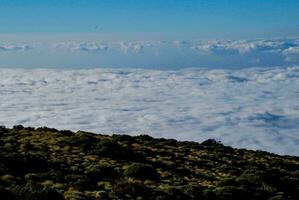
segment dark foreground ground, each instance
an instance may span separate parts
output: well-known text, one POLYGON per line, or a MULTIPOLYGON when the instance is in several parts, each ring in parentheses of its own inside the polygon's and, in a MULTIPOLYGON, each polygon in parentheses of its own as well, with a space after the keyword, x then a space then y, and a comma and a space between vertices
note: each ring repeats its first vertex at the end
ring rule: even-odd
POLYGON ((163 139, 155 139, 146 135, 142 135, 134 137, 123 135, 115 135, 111 136, 94 134, 85 132, 60 131, 48 128, 25 128, 21 126, 15 126, 12 130, 0 126, 0 200, 7 200, 65 200, 122 199, 162 199, 173 200, 178 199, 227 200, 231 199, 242 200, 264 200, 299 199, 299 157, 281 156, 265 152, 231 148, 213 140, 208 140, 200 144, 193 142, 179 142, 175 140, 163 139))

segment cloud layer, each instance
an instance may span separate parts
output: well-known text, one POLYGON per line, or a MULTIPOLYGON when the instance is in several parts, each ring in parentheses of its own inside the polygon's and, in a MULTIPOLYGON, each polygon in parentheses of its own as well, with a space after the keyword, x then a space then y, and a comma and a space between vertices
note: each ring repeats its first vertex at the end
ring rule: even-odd
POLYGON ((121 51, 125 53, 130 52, 141 52, 142 49, 149 49, 149 50, 165 48, 188 49, 188 48, 204 54, 209 53, 217 53, 224 52, 231 53, 233 52, 241 54, 251 53, 255 51, 259 51, 263 52, 274 53, 294 54, 294 53, 298 54, 299 43, 299 39, 295 38, 296 39, 283 39, 261 40, 217 40, 195 41, 146 41, 124 42, 66 42, 58 43, 60 44, 55 46, 65 48, 71 50, 81 50, 85 52, 87 48, 91 52, 95 49, 107 50, 112 49, 121 51))
POLYGON ((73 40, 65 38, 56 38, 54 39, 45 39, 40 41, 17 43, 7 41, 3 43, 0 42, 0 67, 25 67, 34 68, 34 67, 71 68, 114 67, 131 67, 169 69, 176 69, 197 67, 218 68, 262 67, 293 66, 299 65, 299 38, 282 39, 260 40, 231 40, 181 41, 161 41, 157 40, 149 41, 108 41, 94 40, 82 41, 79 39, 73 40))
MULTIPOLYGON (((240 147, 265 150, 281 154, 299 155, 299 66, 289 68, 275 68, 271 69, 255 68, 235 70, 216 70, 184 69, 175 71, 114 69, 62 70, 38 69, 32 70, 0 69, 0 125, 11 126, 17 124, 22 124, 26 126, 47 126, 62 129, 82 130, 108 134, 114 133, 137 134, 148 134, 157 137, 175 138, 181 140, 201 141, 208 138, 215 138, 235 147, 240 147)), ((240 47, 243 54, 247 51, 249 47, 240 47)), ((259 48, 270 50, 264 46, 259 48)), ((291 50, 290 54, 297 53, 291 50)))
POLYGON ((14 45, 8 44, 9 45, 5 44, 7 45, 3 44, 5 45, 0 45, 0 52, 3 51, 26 51, 31 49, 33 48, 29 45, 25 44, 21 45, 17 45, 13 44, 14 45))

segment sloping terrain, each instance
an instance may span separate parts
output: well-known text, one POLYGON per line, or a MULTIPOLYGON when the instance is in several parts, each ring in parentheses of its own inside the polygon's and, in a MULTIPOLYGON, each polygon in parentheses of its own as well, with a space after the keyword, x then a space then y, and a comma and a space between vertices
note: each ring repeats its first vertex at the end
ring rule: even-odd
POLYGON ((133 137, 125 135, 116 135, 110 136, 81 132, 61 131, 44 127, 40 128, 25 128, 21 126, 16 126, 11 129, 0 127, 0 197, 4 200, 16 199, 27 200, 33 200, 110 199, 209 199, 217 200, 234 199, 250 200, 254 199, 261 200, 299 199, 299 158, 292 156, 281 156, 265 152, 231 148, 213 140, 207 140, 200 144, 193 142, 181 142, 170 139, 155 139, 146 135, 142 135, 133 137))

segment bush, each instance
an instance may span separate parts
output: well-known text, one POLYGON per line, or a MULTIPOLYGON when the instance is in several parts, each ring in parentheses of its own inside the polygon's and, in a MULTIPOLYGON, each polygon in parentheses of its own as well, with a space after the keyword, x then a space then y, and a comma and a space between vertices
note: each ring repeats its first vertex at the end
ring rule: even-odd
POLYGON ((16 183, 16 178, 14 176, 7 174, 5 176, 4 174, 1 178, 2 183, 7 186, 9 186, 16 183))
POLYGON ((204 189, 202 196, 203 194, 203 199, 206 200, 217 200, 217 196, 213 190, 211 189, 206 189, 205 191, 204 189))
POLYGON ((97 153, 102 156, 107 156, 111 157, 116 155, 119 151, 120 153, 121 148, 119 144, 115 141, 107 140, 103 140, 99 142, 96 147, 97 153))
POLYGON ((69 131, 69 133, 65 133, 65 131, 59 131, 63 134, 70 134, 70 136, 68 136, 64 137, 62 141, 61 140, 62 145, 67 145, 73 147, 78 147, 84 152, 88 152, 92 149, 93 149, 96 143, 96 139, 93 135, 83 132, 77 132, 77 133, 72 135, 69 131))
POLYGON ((74 134, 74 132, 67 130, 62 130, 58 131, 59 133, 65 136, 73 136, 74 134))
POLYGON ((36 129, 36 131, 43 132, 50 132, 55 133, 53 132, 58 132, 58 130, 54 128, 42 127, 40 127, 36 129))
POLYGON ((113 187, 113 191, 118 198, 121 199, 128 199, 128 194, 130 197, 129 199, 135 199, 138 197, 145 197, 145 199, 149 199, 149 197, 151 194, 152 193, 150 189, 144 186, 144 185, 137 181, 123 181, 118 183, 113 187))
POLYGON ((134 152, 131 148, 130 146, 122 146, 117 142, 114 140, 103 140, 98 143, 97 144, 95 148, 91 151, 91 153, 104 157, 115 158, 119 160, 125 160, 136 161, 141 162, 146 160, 145 155, 144 153, 134 152))
POLYGON ((221 186, 237 186, 238 184, 235 179, 236 178, 227 178, 222 180, 216 185, 221 186))
POLYGON ((120 177, 120 175, 113 167, 105 166, 95 166, 86 172, 86 174, 88 178, 91 183, 91 185, 95 185, 98 182, 104 180, 114 180, 120 177))
POLYGON ((68 184, 68 186, 74 187, 75 188, 79 190, 86 190, 84 189, 90 188, 91 184, 90 186, 90 181, 89 181, 87 176, 85 175, 84 175, 69 174, 65 176, 65 179, 68 184))
POLYGON ((7 167, 14 172, 18 174, 25 174, 31 172, 44 172, 49 170, 49 167, 47 161, 45 157, 39 154, 33 154, 27 153, 23 155, 15 153, 11 153, 4 156, 5 157, 0 158, 0 162, 4 164, 7 167))
POLYGON ((33 127, 25 127, 24 129, 28 131, 35 131, 35 128, 33 127))
POLYGON ((243 172, 236 180, 238 183, 246 185, 252 185, 257 186, 261 184, 262 178, 258 173, 252 170, 247 170, 243 172))
POLYGON ((25 180, 25 181, 29 182, 31 181, 35 182, 39 182, 47 180, 53 180, 55 182, 59 182, 63 181, 64 174, 62 172, 53 170, 51 170, 45 173, 29 173, 24 176, 25 180))
POLYGON ((226 186, 224 187, 220 187, 215 189, 214 192, 217 197, 217 199, 222 200, 238 200, 243 199, 241 200, 249 199, 247 198, 246 197, 246 192, 243 188, 239 187, 231 186, 226 186))
POLYGON ((177 140, 173 139, 158 139, 159 143, 162 147, 167 145, 170 146, 177 146, 178 144, 177 140))
POLYGON ((158 181, 160 178, 160 176, 156 169, 153 166, 145 164, 135 163, 133 164, 131 164, 126 170, 125 168, 124 175, 126 176, 142 180, 149 180, 158 181))
POLYGON ((6 173, 8 170, 3 164, 0 164, 0 176, 6 173))
POLYGON ((22 125, 15 125, 14 127, 13 125, 13 130, 17 130, 17 131, 25 129, 24 128, 24 126, 22 125))
POLYGON ((203 188, 199 187, 200 186, 190 185, 185 185, 187 186, 183 186, 182 189, 184 192, 190 196, 195 199, 202 199, 203 188))
POLYGON ((207 139, 209 140, 205 140, 205 141, 201 143, 201 145, 208 146, 222 146, 222 143, 219 141, 217 141, 213 139, 207 139))
POLYGON ((278 195, 274 196, 268 199, 269 200, 285 200, 287 199, 283 196, 281 195, 278 195))
POLYGON ((191 196, 188 195, 183 192, 178 188, 170 186, 171 187, 164 187, 163 190, 167 195, 167 196, 163 198, 165 199, 174 200, 182 200, 191 199, 191 196))
POLYGON ((71 189, 71 190, 66 191, 64 194, 64 199, 67 200, 89 200, 89 198, 82 192, 74 190, 71 189))
POLYGON ((50 189, 46 189, 36 185, 27 185, 23 187, 18 186, 14 188, 13 189, 13 193, 15 197, 15 200, 64 200, 63 195, 56 191, 57 190, 50 189))
POLYGON ((103 192, 103 190, 101 191, 96 192, 96 195, 95 196, 96 200, 104 200, 109 199, 108 193, 104 190, 103 192))
POLYGON ((15 199, 12 193, 10 193, 12 192, 8 190, 0 187, 0 198, 4 200, 15 200, 15 199))
POLYGON ((135 136, 136 139, 143 141, 150 142, 148 141, 153 141, 154 139, 154 138, 148 135, 138 135, 140 136, 135 136))
POLYGON ((0 134, 6 133, 10 130, 4 126, 0 126, 0 134))
POLYGON ((135 138, 129 135, 121 135, 113 134, 112 137, 113 140, 115 141, 124 142, 133 143, 137 140, 135 138))

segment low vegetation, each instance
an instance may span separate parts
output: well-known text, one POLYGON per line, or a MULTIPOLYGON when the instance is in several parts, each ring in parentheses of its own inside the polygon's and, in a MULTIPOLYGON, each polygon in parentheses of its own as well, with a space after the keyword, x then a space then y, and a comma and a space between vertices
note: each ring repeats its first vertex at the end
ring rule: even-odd
POLYGON ((299 157, 281 156, 261 151, 254 151, 242 149, 236 149, 226 146, 214 140, 207 140, 200 144, 193 142, 181 142, 171 139, 155 139, 146 135, 132 137, 127 135, 118 135, 108 136, 79 131, 75 133, 70 131, 61 131, 45 127, 36 129, 30 127, 16 126, 11 129, 0 127, 0 198, 4 200, 91 200, 116 199, 135 199, 186 200, 190 199, 209 200, 294 200, 299 199, 299 157))

